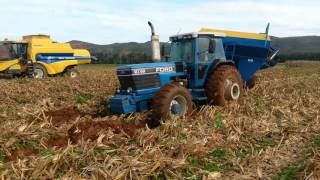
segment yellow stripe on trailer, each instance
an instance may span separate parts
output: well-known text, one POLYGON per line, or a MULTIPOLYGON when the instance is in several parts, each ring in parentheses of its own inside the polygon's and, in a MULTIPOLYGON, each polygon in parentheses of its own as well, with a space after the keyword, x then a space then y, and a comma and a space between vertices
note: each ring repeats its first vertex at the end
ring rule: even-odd
MULTIPOLYGON (((209 32, 224 33, 227 37, 244 38, 248 39, 265 40, 266 38, 266 34, 264 33, 258 34, 260 33, 256 33, 240 32, 236 31, 222 30, 212 29, 206 28, 202 28, 201 30, 200 28, 200 32, 209 32)), ((268 39, 269 42, 271 40, 269 36, 268 39)))

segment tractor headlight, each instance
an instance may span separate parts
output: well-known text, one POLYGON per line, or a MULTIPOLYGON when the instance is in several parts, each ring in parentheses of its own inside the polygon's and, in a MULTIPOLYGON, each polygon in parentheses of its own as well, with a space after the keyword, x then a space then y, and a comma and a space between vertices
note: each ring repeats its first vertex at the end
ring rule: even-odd
POLYGON ((119 88, 117 88, 116 93, 119 94, 121 92, 119 88))
POLYGON ((132 88, 130 86, 127 90, 127 94, 128 93, 132 92, 132 88))

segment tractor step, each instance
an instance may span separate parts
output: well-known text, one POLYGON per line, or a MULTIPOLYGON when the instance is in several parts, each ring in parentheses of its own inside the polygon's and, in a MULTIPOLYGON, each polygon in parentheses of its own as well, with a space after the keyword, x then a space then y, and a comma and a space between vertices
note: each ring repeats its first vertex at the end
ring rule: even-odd
POLYGON ((34 72, 34 66, 32 61, 28 60, 27 65, 27 72, 26 73, 28 77, 32 77, 34 72))

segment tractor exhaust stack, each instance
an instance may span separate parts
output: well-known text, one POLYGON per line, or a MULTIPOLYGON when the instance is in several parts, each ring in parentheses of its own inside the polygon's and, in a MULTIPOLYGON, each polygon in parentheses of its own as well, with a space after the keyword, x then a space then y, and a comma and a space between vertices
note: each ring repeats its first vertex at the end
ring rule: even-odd
POLYGON ((156 62, 161 61, 160 49, 160 45, 159 36, 155 34, 155 32, 153 24, 149 21, 148 22, 149 27, 150 25, 152 36, 151 34, 151 39, 152 55, 152 60, 156 62))

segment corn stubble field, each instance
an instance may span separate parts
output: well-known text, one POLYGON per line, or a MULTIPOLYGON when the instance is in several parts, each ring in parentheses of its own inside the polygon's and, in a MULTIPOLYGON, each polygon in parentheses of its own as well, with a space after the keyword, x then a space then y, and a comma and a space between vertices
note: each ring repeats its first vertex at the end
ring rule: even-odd
POLYGON ((320 63, 313 62, 296 62, 278 65, 274 68, 258 72, 259 82, 256 87, 248 91, 240 103, 231 103, 224 107, 202 106, 190 117, 168 121, 157 128, 149 129, 146 124, 148 113, 138 113, 127 116, 108 115, 106 104, 118 85, 114 68, 91 66, 80 67, 81 79, 71 79, 59 77, 36 80, 24 78, 18 79, 0 79, 0 104, 0 170, 2 179, 39 179, 50 178, 73 179, 77 178, 108 179, 260 179, 320 179, 320 63))

